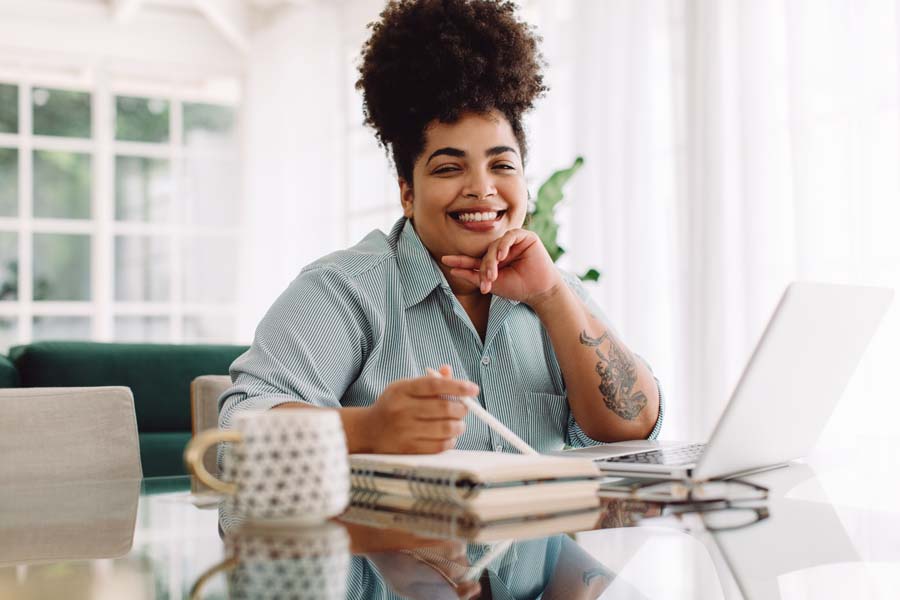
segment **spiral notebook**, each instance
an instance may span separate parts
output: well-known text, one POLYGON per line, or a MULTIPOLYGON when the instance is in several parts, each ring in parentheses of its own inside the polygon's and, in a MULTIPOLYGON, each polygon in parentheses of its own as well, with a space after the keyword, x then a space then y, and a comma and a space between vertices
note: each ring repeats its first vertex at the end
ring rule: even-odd
POLYGON ((595 496, 600 476, 591 459, 475 451, 449 450, 439 454, 420 455, 356 454, 350 456, 351 484, 355 490, 364 490, 410 498, 442 500, 474 507, 483 507, 524 502, 546 502, 574 496, 583 497, 595 496))
POLYGON ((484 542, 515 538, 519 540, 595 528, 602 513, 595 497, 570 497, 554 503, 552 508, 532 503, 494 507, 488 511, 479 511, 446 501, 413 499, 356 490, 351 496, 351 505, 339 518, 352 523, 404 531, 427 537, 449 539, 463 539, 470 542, 484 542))

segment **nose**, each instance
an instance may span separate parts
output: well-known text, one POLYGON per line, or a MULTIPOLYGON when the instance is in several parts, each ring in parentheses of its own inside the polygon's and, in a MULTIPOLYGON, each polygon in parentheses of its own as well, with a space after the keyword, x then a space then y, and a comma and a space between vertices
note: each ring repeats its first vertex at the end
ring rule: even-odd
POLYGON ((489 172, 483 172, 479 170, 471 170, 466 180, 463 195, 468 198, 481 199, 490 197, 496 195, 497 191, 492 176, 489 172))

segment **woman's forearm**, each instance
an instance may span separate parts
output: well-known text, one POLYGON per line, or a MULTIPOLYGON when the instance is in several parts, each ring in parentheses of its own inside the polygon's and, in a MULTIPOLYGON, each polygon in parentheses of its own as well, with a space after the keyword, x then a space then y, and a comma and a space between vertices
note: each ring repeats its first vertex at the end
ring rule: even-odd
POLYGON ((617 338, 611 328, 594 315, 565 283, 561 282, 549 292, 530 304, 549 334, 567 387, 569 405, 577 422, 588 436, 601 441, 617 441, 646 438, 653 430, 659 414, 659 395, 655 379, 647 366, 635 358, 631 351, 617 338))

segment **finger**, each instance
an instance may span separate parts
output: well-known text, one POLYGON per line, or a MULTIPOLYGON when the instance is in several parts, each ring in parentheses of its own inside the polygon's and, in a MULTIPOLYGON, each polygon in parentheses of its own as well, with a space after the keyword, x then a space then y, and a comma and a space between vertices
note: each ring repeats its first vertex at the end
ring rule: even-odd
POLYGON ((460 420, 450 419, 443 419, 439 420, 422 420, 418 422, 418 429, 414 439, 428 441, 443 441, 448 442, 452 440, 455 445, 455 439, 462 435, 465 431, 465 422, 460 420))
POLYGON ((496 280, 498 263, 498 250, 503 240, 507 237, 508 233, 496 240, 489 245, 482 259, 482 265, 481 269, 485 278, 491 282, 496 280))
POLYGON ((520 256, 534 244, 536 240, 531 238, 526 232, 523 232, 519 239, 510 246, 504 262, 508 263, 514 260, 520 256))
POLYGON ((451 268, 451 275, 474 285, 480 285, 481 277, 478 271, 468 269, 456 268, 451 268))
POLYGON ((498 249, 498 260, 502 262, 502 261, 506 260, 509 255, 511 247, 523 240, 527 235, 520 230, 515 232, 509 232, 514 234, 512 235, 502 237, 498 249))
POLYGON ((441 440, 415 440, 414 444, 404 451, 404 453, 413 454, 437 454, 449 449, 453 448, 455 444, 455 439, 451 445, 451 443, 441 440))
POLYGON ((447 378, 452 378, 453 373, 452 366, 444 364, 439 367, 439 373, 443 376, 447 378))
POLYGON ((481 586, 477 580, 472 582, 467 582, 459 583, 456 588, 455 591, 458 597, 462 600, 470 600, 480 596, 481 586))
POLYGON ((439 378, 435 377, 426 376, 413 379, 406 380, 402 385, 404 391, 412 396, 421 397, 431 397, 444 395, 455 396, 478 396, 479 389, 477 385, 469 381, 458 379, 439 378))
POLYGON ((465 405, 461 401, 439 397, 434 397, 432 398, 416 398, 416 413, 415 418, 418 420, 443 420, 447 419, 458 420, 464 419, 468 411, 465 405))
POLYGON ((463 255, 446 255, 441 258, 442 263, 451 267, 457 267, 467 269, 477 269, 481 263, 481 259, 463 255))

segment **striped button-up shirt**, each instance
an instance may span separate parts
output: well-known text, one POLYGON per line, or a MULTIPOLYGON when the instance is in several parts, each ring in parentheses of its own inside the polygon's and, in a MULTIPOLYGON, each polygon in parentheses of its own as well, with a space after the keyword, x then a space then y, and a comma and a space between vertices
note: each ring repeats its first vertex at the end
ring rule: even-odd
MULTIPOLYGON (((483 341, 444 276, 420 240, 410 220, 400 219, 387 235, 375 229, 354 247, 328 255, 307 266, 274 303, 259 325, 252 346, 232 364, 230 371, 234 385, 219 399, 221 427, 229 428, 236 410, 268 409, 285 402, 302 401, 328 408, 371 406, 393 380, 423 376, 427 367, 451 364, 455 377, 470 380, 480 386, 479 402, 539 452, 559 450, 564 446, 581 447, 602 443, 586 435, 569 410, 565 385, 548 332, 528 305, 494 295, 491 300, 486 335, 483 341)), ((455 447, 468 450, 511 450, 507 442, 471 413, 465 417, 466 428, 455 447)), ((562 273, 568 285, 594 311, 600 313, 576 277, 562 273)), ((656 438, 663 420, 662 398, 659 418, 649 438, 656 438)), ((596 410, 606 410, 598 393, 596 410)))

